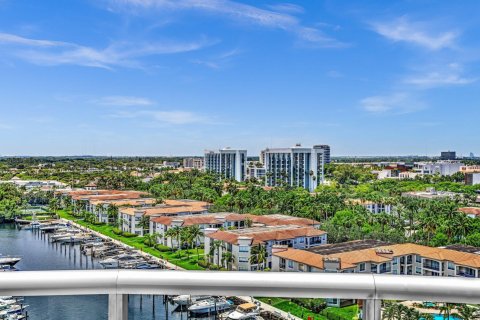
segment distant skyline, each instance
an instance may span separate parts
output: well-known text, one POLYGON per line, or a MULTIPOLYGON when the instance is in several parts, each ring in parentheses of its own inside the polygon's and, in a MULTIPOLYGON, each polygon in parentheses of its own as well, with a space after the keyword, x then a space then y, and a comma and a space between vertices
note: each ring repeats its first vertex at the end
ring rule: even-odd
POLYGON ((103 155, 108 156, 203 155, 203 150, 227 147, 247 149, 252 157, 266 147, 288 147, 300 142, 304 146, 330 144, 333 156, 399 155, 414 154, 436 156, 442 151, 455 150, 459 156, 480 155, 480 86, 480 21, 474 13, 480 11, 480 2, 472 0, 459 2, 417 1, 373 1, 368 2, 310 1, 155 0, 69 0, 68 5, 60 1, 0 0, 0 155, 103 155))

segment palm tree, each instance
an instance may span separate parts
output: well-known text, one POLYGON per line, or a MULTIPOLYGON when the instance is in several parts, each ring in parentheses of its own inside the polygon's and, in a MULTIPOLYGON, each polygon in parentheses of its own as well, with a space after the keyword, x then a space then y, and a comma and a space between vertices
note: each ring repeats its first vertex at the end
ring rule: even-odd
POLYGON ((142 234, 148 233, 148 231, 150 227, 150 218, 145 213, 141 218, 138 224, 142 229, 142 234))
POLYGON ((146 245, 151 247, 155 245, 156 239, 156 234, 150 234, 148 233, 144 235, 144 242, 146 245))
POLYGON ((171 238, 172 242, 172 249, 173 247, 173 240, 174 238, 177 242, 177 250, 180 246, 180 240, 181 228, 178 226, 174 226, 167 230, 164 235, 168 238, 168 237, 171 238))
POLYGON ((233 262, 234 258, 233 254, 231 252, 227 251, 222 254, 222 265, 226 264, 226 268, 229 272, 231 269, 231 263, 233 262))
POLYGON ((194 225, 190 227, 189 228, 189 232, 194 244, 196 248, 197 254, 197 260, 199 255, 198 248, 198 243, 202 240, 200 240, 204 235, 204 233, 203 233, 198 225, 194 225))
POLYGON ((451 312, 454 307, 454 304, 448 303, 444 303, 440 308, 440 315, 443 315, 443 318, 446 319, 450 319, 451 312))
POLYGON ((458 310, 459 311, 458 316, 463 320, 471 320, 480 319, 480 314, 479 314, 477 309, 473 307, 471 307, 465 304, 466 305, 462 305, 458 310))
POLYGON ((118 216, 118 207, 113 204, 109 204, 107 208, 107 211, 108 223, 111 224, 115 221, 118 216))
POLYGON ((259 244, 259 245, 252 247, 250 259, 250 263, 259 265, 260 269, 260 270, 264 270, 267 256, 267 254, 265 246, 259 244))
POLYGON ((222 245, 222 241, 216 240, 213 243, 214 253, 216 250, 217 254, 217 265, 220 265, 220 252, 219 248, 220 249, 222 245))

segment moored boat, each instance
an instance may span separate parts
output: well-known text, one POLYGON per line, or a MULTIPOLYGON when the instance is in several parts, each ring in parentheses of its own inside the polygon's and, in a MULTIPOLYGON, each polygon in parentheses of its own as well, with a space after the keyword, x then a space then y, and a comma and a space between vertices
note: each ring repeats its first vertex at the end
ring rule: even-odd
POLYGON ((205 314, 209 313, 212 314, 225 311, 229 309, 233 306, 233 302, 227 300, 223 298, 210 298, 212 299, 203 300, 196 303, 192 305, 187 310, 193 314, 205 314))
POLYGON ((253 319, 257 316, 259 315, 260 308, 255 303, 249 302, 251 303, 245 303, 238 306, 235 311, 231 312, 228 316, 228 319, 233 320, 242 320, 253 319))

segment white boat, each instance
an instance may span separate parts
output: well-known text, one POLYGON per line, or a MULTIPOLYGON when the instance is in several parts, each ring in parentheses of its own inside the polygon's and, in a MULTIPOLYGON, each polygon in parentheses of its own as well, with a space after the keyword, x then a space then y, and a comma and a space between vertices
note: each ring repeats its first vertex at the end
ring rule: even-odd
POLYGON ((0 272, 7 272, 18 271, 18 269, 10 265, 0 265, 0 272))
POLYGON ((205 314, 209 313, 211 314, 220 312, 225 311, 229 309, 233 306, 233 303, 223 298, 216 299, 215 297, 211 299, 203 300, 196 303, 189 307, 188 311, 194 314, 205 314))
POLYGON ((250 302, 251 303, 245 303, 238 306, 235 311, 231 312, 228 316, 228 319, 235 320, 239 320, 254 319, 257 315, 258 317, 260 309, 259 306, 254 303, 250 302))
POLYGON ((174 303, 180 306, 186 306, 192 303, 194 303, 198 302, 202 300, 211 299, 211 296, 198 296, 184 295, 181 295, 174 297, 172 300, 174 303))
POLYGON ((4 256, 0 255, 0 265, 6 265, 13 266, 18 263, 21 259, 22 258, 18 257, 4 256))
POLYGON ((98 262, 101 264, 103 268, 108 269, 114 269, 119 268, 119 261, 115 259, 111 258, 106 259, 98 262))

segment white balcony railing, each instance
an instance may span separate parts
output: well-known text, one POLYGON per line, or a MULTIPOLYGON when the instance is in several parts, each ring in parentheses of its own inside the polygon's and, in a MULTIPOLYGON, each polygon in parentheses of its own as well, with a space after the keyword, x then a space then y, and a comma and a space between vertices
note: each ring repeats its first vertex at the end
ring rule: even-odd
POLYGON ((74 271, 29 271, 0 273, 0 296, 11 295, 22 296, 69 295, 109 294, 109 320, 127 320, 127 294, 141 294, 170 295, 181 294, 204 295, 286 297, 365 299, 364 320, 380 320, 380 300, 412 300, 480 304, 480 279, 468 279, 457 277, 439 277, 399 276, 371 274, 296 273, 250 272, 160 271, 128 270, 78 270, 74 271))

